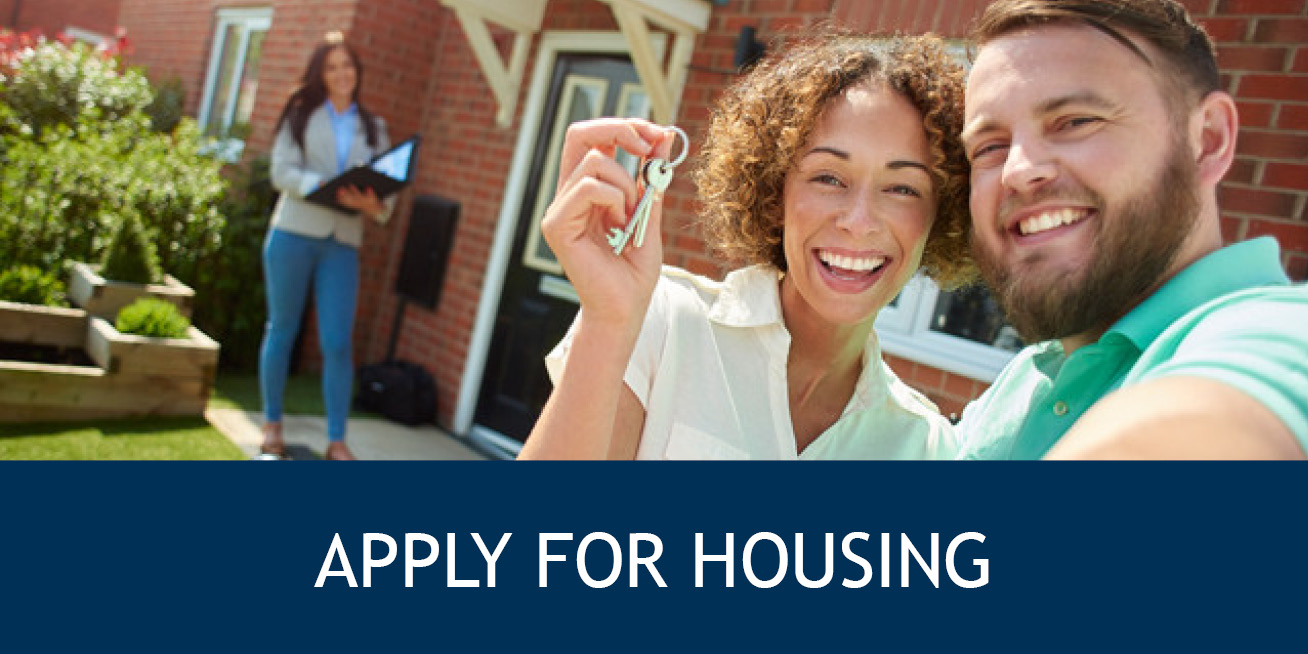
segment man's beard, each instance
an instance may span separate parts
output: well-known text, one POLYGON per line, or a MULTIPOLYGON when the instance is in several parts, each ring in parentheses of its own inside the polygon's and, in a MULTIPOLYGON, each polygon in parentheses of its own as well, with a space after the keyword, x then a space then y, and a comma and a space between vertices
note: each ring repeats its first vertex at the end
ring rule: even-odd
POLYGON ((1196 166, 1185 147, 1175 142, 1157 182, 1132 198, 1111 216, 1106 213, 1103 198, 1093 193, 1089 196, 1100 212, 1089 265, 1079 275, 1074 271, 1047 279, 1050 271, 1024 278, 1020 272, 1025 266, 1013 265, 1017 273, 1009 269, 997 254, 985 252, 974 237, 971 248, 983 277, 999 299, 1007 317, 1027 344, 1105 329, 1124 315, 1161 282, 1190 233, 1198 214, 1196 166))

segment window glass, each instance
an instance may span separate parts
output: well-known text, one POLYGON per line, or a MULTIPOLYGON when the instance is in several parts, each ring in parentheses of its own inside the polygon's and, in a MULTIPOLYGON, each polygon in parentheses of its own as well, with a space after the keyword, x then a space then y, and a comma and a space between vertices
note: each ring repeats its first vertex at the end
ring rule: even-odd
POLYGON ((244 69, 240 82, 239 91, 236 101, 235 113, 230 128, 235 132, 238 125, 244 131, 248 131, 248 126, 252 115, 258 87, 259 64, 261 60, 262 46, 267 30, 250 31, 244 69))
POLYGON ((541 234, 539 224, 553 196, 558 177, 557 166, 567 126, 574 122, 599 117, 608 88, 608 81, 602 78, 571 74, 566 81, 559 110, 561 118, 555 124, 546 158, 547 166, 541 180, 526 249, 523 254, 523 264, 530 268, 553 274, 562 274, 562 267, 541 234))
POLYGON ((209 64, 198 118, 204 133, 220 139, 218 147, 221 155, 230 159, 239 158, 248 131, 257 93, 263 42, 271 25, 271 9, 219 9, 215 27, 209 64))
POLYGON ((996 299, 984 286, 978 285, 954 291, 939 293, 930 320, 929 328, 934 331, 962 338, 1014 352, 1022 347, 1016 332, 1006 321, 996 299))
POLYGON ((244 30, 241 24, 228 24, 218 37, 220 41, 219 47, 217 76, 214 82, 211 100, 209 104, 204 127, 207 134, 215 135, 225 131, 226 108, 231 104, 232 79, 237 66, 237 57, 244 30))

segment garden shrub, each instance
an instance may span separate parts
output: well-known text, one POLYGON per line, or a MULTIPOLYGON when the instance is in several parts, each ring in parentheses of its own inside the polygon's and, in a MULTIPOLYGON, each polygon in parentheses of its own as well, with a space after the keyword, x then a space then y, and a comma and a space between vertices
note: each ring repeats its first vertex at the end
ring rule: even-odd
POLYGON ((277 197, 271 184, 268 157, 262 156, 229 168, 229 188, 221 209, 226 221, 221 237, 223 249, 206 272, 205 285, 195 287, 194 321, 198 327, 223 344, 220 365, 226 370, 252 370, 257 367, 258 353, 265 324, 266 308, 262 269, 262 248, 268 225, 268 219, 277 197))
POLYGON ((105 279, 124 282, 147 284, 160 282, 163 278, 154 244, 149 240, 139 219, 134 214, 127 214, 117 219, 117 224, 109 243, 99 273, 105 279))
POLYGON ((170 132, 154 132, 154 119, 144 111, 154 98, 143 73, 123 69, 117 60, 82 46, 35 41, 25 34, 27 46, 21 56, 5 50, 0 38, 0 73, 6 85, 0 89, 0 119, 8 126, 0 132, 0 261, 66 269, 69 261, 95 261, 102 257, 113 225, 101 217, 135 211, 155 240, 162 268, 192 286, 200 282, 206 266, 220 249, 223 218, 218 209, 224 190, 222 163, 200 153, 203 145, 193 119, 181 118, 170 132), (50 97, 32 97, 38 89, 56 89, 50 97))
POLYGON ((122 68, 116 59, 83 43, 63 43, 56 41, 38 40, 32 44, 14 51, 3 75, 4 101, 14 112, 14 117, 35 134, 57 125, 73 125, 86 113, 96 111, 105 121, 113 121, 145 108, 153 99, 148 80, 139 70, 122 68))
POLYGON ((150 337, 171 338, 181 338, 186 337, 191 323, 180 311, 176 305, 160 299, 151 297, 143 297, 120 309, 115 320, 115 327, 120 333, 150 337))
POLYGON ((153 100, 144 109, 145 113, 150 117, 152 129, 157 132, 170 133, 174 131, 183 118, 183 111, 185 100, 185 87, 180 78, 172 76, 153 86, 153 100))
POLYGON ((52 272, 28 265, 19 265, 0 272, 0 300, 49 306, 66 306, 65 286, 61 278, 52 272))

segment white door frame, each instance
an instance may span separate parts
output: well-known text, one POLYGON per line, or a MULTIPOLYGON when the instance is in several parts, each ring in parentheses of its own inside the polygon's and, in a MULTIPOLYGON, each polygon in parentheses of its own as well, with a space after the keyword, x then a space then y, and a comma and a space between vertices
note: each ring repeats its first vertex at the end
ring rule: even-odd
MULTIPOLYGON (((540 44, 509 174, 506 183, 486 271, 453 419, 453 431, 460 436, 471 436, 474 417, 505 277, 507 271, 528 174, 555 62, 560 53, 604 53, 629 55, 628 43, 621 32, 577 31, 548 31, 541 34, 540 44)), ((504 443, 496 443, 502 447, 516 449, 520 444, 503 436, 504 443)))

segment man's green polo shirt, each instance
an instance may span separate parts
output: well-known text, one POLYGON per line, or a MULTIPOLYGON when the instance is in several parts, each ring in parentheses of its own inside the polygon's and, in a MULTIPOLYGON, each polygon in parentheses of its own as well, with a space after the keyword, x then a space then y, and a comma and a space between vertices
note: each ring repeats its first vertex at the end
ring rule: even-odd
POLYGON ((1291 285, 1280 264, 1278 243, 1270 236, 1227 246, 1187 267, 1116 323, 1096 342, 1065 356, 1058 340, 1028 346, 1004 369, 991 387, 966 408, 958 427, 962 447, 959 459, 1036 459, 1044 455, 1088 408, 1114 389, 1167 375, 1199 376, 1225 382, 1263 403, 1285 423, 1304 449, 1308 451, 1308 286, 1291 285))

